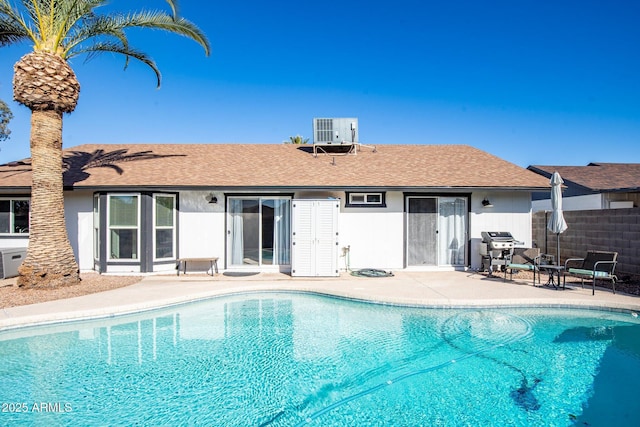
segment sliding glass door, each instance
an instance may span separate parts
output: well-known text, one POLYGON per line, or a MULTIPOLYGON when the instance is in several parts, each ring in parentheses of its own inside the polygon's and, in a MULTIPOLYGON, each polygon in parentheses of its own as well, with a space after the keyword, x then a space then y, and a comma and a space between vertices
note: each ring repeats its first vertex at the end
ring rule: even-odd
POLYGON ((230 266, 235 267, 243 266, 290 265, 290 226, 291 222, 290 211, 290 199, 277 197, 228 197, 228 218, 227 243, 230 266))
POLYGON ((408 266, 461 266, 466 264, 467 240, 467 199, 463 197, 410 196, 406 198, 406 228, 407 232, 406 245, 406 260, 408 266))

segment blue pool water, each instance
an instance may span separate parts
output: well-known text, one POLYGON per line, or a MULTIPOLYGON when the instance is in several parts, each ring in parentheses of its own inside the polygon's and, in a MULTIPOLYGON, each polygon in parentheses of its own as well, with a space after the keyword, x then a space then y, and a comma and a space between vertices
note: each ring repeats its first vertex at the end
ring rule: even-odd
POLYGON ((640 320, 631 313, 566 309, 424 309, 368 304, 307 294, 267 293, 229 296, 138 315, 0 332, 0 425, 125 425, 290 426, 449 426, 508 425, 519 426, 640 425, 640 411, 636 402, 640 380, 640 320))

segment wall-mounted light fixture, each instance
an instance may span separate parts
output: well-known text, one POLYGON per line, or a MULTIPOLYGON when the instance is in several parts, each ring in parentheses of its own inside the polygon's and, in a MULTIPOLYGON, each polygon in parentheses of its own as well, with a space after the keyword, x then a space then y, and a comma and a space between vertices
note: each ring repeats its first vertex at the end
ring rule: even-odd
POLYGON ((212 204, 216 204, 218 201, 217 197, 212 193, 205 197, 205 199, 209 202, 208 203, 212 204))
POLYGON ((481 201, 483 207, 488 208, 494 207, 493 206, 493 204, 485 197, 482 202, 481 201))

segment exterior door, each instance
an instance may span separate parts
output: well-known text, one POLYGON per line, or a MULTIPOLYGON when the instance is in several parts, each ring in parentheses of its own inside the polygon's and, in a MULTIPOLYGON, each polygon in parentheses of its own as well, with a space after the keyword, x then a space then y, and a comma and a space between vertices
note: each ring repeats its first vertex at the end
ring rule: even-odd
POLYGON ((461 266, 466 264, 467 242, 467 197, 453 197, 411 196, 406 198, 406 222, 407 226, 406 251, 407 266, 461 266))
POLYGON ((291 219, 289 198, 267 197, 251 197, 229 197, 228 201, 227 238, 228 263, 230 267, 245 267, 290 265, 290 233, 291 219))
POLYGON ((291 270, 292 276, 339 276, 338 263, 338 234, 339 200, 293 200, 292 205, 292 259, 291 270))

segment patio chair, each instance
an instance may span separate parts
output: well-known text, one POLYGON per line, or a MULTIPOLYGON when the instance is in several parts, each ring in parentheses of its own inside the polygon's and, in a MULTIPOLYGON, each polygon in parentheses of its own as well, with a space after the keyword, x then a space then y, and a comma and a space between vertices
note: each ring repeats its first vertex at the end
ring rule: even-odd
POLYGON ((589 250, 585 258, 570 258, 565 261, 565 266, 563 278, 563 287, 566 282, 566 276, 580 277, 583 289, 585 279, 592 280, 592 295, 595 295, 595 290, 596 280, 610 280, 612 283, 613 292, 615 295, 615 284, 617 280, 615 273, 615 269, 617 262, 617 252, 599 251, 589 250))
POLYGON ((535 286, 536 274, 538 277, 538 281, 540 284, 540 271, 539 266, 542 264, 553 264, 554 256, 546 254, 541 254, 539 248, 526 248, 524 249, 515 249, 510 261, 507 264, 505 270, 505 282, 506 280, 506 275, 508 270, 510 274, 510 280, 512 280, 513 272, 516 271, 529 271, 533 273, 533 285, 535 286))

